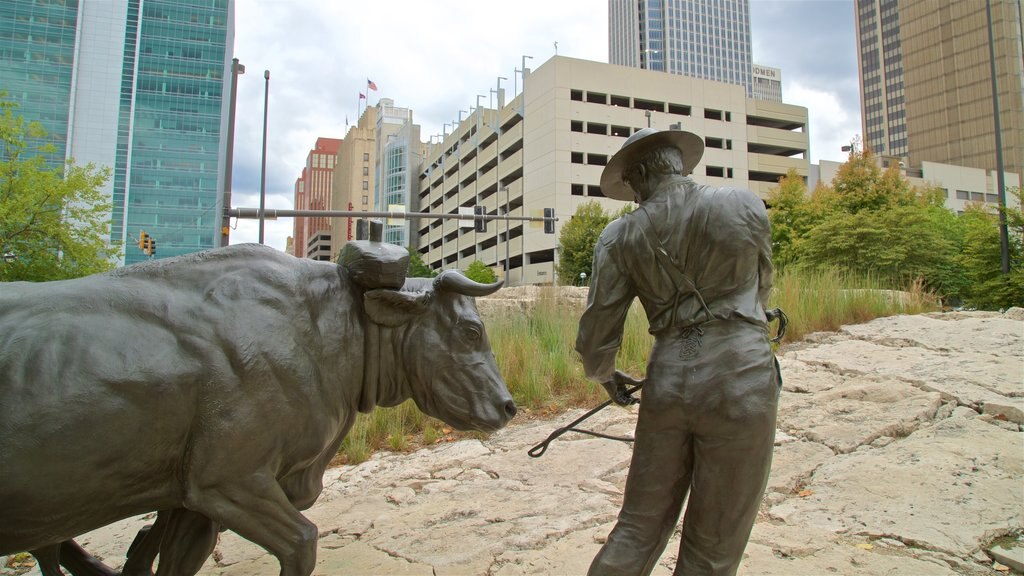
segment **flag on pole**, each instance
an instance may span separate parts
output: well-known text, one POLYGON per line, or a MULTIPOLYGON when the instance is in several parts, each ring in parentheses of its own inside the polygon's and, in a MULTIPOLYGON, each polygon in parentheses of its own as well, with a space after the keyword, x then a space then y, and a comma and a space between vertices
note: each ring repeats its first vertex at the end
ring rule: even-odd
POLYGON ((366 99, 366 95, 362 94, 364 93, 359 93, 359 99, 366 99))
POLYGON ((367 86, 369 90, 377 91, 377 86, 373 81, 368 78, 367 79, 367 86))

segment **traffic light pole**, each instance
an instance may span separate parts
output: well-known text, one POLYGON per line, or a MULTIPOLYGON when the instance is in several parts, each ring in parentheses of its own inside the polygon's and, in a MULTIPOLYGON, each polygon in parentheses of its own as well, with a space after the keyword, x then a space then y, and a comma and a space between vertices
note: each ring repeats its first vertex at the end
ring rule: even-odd
POLYGON ((553 223, 558 220, 551 209, 550 216, 519 216, 480 214, 467 215, 463 214, 411 212, 377 211, 350 211, 316 210, 272 209, 244 208, 233 208, 226 210, 226 216, 244 219, 259 219, 262 211, 263 218, 270 219, 289 217, 325 217, 330 218, 341 217, 364 218, 415 219, 429 218, 434 219, 454 219, 478 221, 489 221, 493 220, 508 221, 523 221, 551 223, 552 227, 549 233, 553 233, 553 223))

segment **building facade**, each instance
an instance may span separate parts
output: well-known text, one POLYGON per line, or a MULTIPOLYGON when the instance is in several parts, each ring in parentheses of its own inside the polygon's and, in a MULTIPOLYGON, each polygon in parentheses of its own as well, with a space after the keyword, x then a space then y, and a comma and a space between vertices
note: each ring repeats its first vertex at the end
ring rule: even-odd
POLYGON ((112 168, 112 177, 105 190, 113 200, 111 241, 122 243, 121 261, 127 265, 148 258, 135 244, 142 230, 158 241, 158 258, 220 246, 229 94, 234 22, 233 1, 147 0, 68 0, 61 2, 10 0, 0 5, 0 84, 20 105, 25 119, 41 121, 58 150, 52 160, 57 163, 67 158, 112 168))
POLYGON ((760 100, 765 100, 775 102, 782 102, 782 69, 755 64, 752 67, 752 98, 760 100))
MULTIPOLYGON (((945 207, 956 213, 962 213, 969 204, 979 204, 993 211, 999 206, 996 172, 976 168, 923 161, 921 167, 917 169, 900 166, 900 174, 916 187, 938 187, 945 193, 945 207)), ((813 190, 819 181, 830 183, 837 175, 842 163, 831 161, 822 161, 817 165, 812 165, 807 190, 813 190)), ((1004 173, 1005 184, 1009 187, 1020 186, 1020 175, 1016 173, 1004 173)), ((874 156, 880 168, 888 168, 894 163, 899 163, 899 158, 874 156)), ((1007 202, 1015 202, 1014 198, 1009 196, 1007 202)))
MULTIPOLYGON (((349 128, 344 139, 344 144, 338 154, 333 175, 333 205, 339 210, 368 212, 373 209, 373 195, 376 179, 374 171, 376 148, 377 107, 367 107, 359 119, 356 125, 349 128)), ((356 217, 332 219, 332 229, 333 253, 335 257, 345 242, 356 239, 356 217)))
POLYGON ((609 0, 609 63, 740 85, 744 87, 746 96, 753 96, 752 55, 749 0, 609 0))
MULTIPOLYGON (((295 185, 294 207, 298 210, 335 210, 340 209, 332 204, 333 197, 334 169, 339 150, 343 147, 343 140, 331 138, 318 137, 313 148, 307 155, 306 163, 295 185)), ((323 216, 315 217, 296 217, 293 221, 293 256, 330 261, 333 255, 331 219, 323 216)))
MULTIPOLYGON (((412 109, 395 106, 393 100, 383 97, 377 104, 374 164, 375 179, 373 192, 374 210, 392 212, 409 211, 418 181, 413 177, 414 161, 418 165, 422 160, 420 145, 420 127, 413 123, 412 109)), ((411 225, 409 221, 395 219, 384 224, 383 241, 403 246, 409 246, 411 237, 411 225)))
MULTIPOLYGON (((986 1, 966 2, 935 2, 931 0, 857 0, 856 13, 864 143, 877 154, 903 158, 908 168, 919 169, 927 162, 992 170, 996 168, 996 147, 989 34, 986 1)), ((1024 42, 1022 38, 1022 0, 990 0, 999 107, 1000 132, 1006 172, 1024 172, 1024 42)))
POLYGON ((646 126, 664 129, 677 127, 703 136, 707 151, 693 173, 695 179, 709 184, 750 188, 766 199, 769 190, 791 168, 804 177, 808 174, 807 110, 799 106, 749 99, 743 86, 557 56, 525 76, 523 93, 498 110, 477 109, 439 142, 428 147, 426 160, 419 169, 419 203, 422 211, 455 215, 480 206, 490 216, 542 217, 547 207, 559 220, 554 234, 544 234, 543 223, 492 219, 484 233, 456 219, 419 221, 417 250, 431 268, 462 268, 477 259, 497 269, 510 285, 553 283, 557 260, 558 231, 583 202, 596 200, 607 209, 618 210, 624 203, 603 197, 599 185, 602 168, 630 134, 646 126))

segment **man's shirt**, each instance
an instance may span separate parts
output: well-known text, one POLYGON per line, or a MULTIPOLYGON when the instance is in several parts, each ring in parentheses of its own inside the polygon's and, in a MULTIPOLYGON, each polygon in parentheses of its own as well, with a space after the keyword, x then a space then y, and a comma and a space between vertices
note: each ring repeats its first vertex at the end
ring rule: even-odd
POLYGON ((682 329, 715 319, 737 319, 765 326, 765 310, 773 279, 770 230, 764 203, 750 190, 700 185, 688 178, 677 177, 662 185, 633 212, 609 224, 596 244, 587 307, 580 320, 576 349, 580 353, 587 376, 602 383, 611 379, 627 313, 634 298, 639 298, 646 312, 652 334, 659 335, 672 328, 682 329), (697 290, 685 282, 677 287, 678 278, 664 267, 655 251, 659 246, 649 241, 646 227, 697 290), (708 312, 701 303, 702 296, 708 312))

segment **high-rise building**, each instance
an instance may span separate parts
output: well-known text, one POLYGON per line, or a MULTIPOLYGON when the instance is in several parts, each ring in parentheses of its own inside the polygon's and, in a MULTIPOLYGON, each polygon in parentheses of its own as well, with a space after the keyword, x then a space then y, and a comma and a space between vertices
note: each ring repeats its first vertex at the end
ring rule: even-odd
POLYGON ((997 167, 989 31, 986 4, 991 6, 993 39, 991 46, 995 59, 1003 155, 1006 172, 1024 173, 1024 43, 1022 39, 1022 0, 980 0, 968 2, 936 2, 932 0, 856 0, 856 18, 864 143, 879 155, 904 159, 908 167, 921 168, 923 161, 992 170, 997 167))
MULTIPOLYGON (((307 155, 306 162, 295 185, 294 205, 296 210, 337 210, 342 208, 333 205, 333 189, 335 165, 339 151, 343 146, 343 140, 331 138, 318 137, 313 148, 307 155)), ((331 260, 334 253, 332 240, 331 219, 323 216, 315 217, 296 217, 293 222, 293 255, 326 261, 331 260)))
POLYGON ((128 264, 147 258, 135 244, 142 230, 157 240, 159 258, 220 246, 229 94, 234 22, 233 0, 68 0, 42 3, 36 0, 6 0, 0 4, 0 88, 21 105, 19 112, 29 121, 41 121, 57 151, 50 160, 58 164, 68 158, 112 168, 112 177, 105 190, 113 200, 111 240, 123 242, 122 261, 128 264))
POLYGON ((753 96, 752 55, 749 0, 609 0, 609 63, 740 85, 744 87, 747 96, 753 96))
MULTIPOLYGON (((376 146, 377 107, 367 107, 358 120, 356 125, 348 129, 344 139, 344 145, 338 153, 334 171, 333 204, 337 210, 370 212, 374 205, 371 191, 375 189, 375 176, 373 171, 376 146)), ((334 218, 332 224, 333 253, 335 257, 345 242, 356 239, 356 217, 334 218)))
MULTIPOLYGON (((393 100, 383 97, 377 105, 377 125, 375 137, 376 148, 374 157, 375 167, 374 209, 378 211, 409 211, 410 201, 414 196, 418 182, 413 176, 414 169, 422 159, 420 147, 420 127, 412 122, 412 110, 395 106, 393 100)), ((384 224, 383 241, 408 247, 410 239, 410 224, 404 220, 384 224)))
POLYGON ((695 180, 715 185, 750 188, 763 198, 791 168, 805 178, 809 171, 807 108, 749 98, 741 86, 557 56, 533 71, 525 71, 523 92, 496 110, 477 109, 435 144, 432 139, 418 173, 420 211, 456 215, 481 207, 486 215, 497 217, 482 231, 475 229, 472 219, 425 219, 414 222, 418 233, 416 248, 431 268, 465 268, 476 259, 496 268, 509 285, 553 283, 557 263, 558 231, 583 202, 597 201, 609 210, 619 210, 625 203, 604 197, 600 188, 601 171, 630 135, 645 127, 689 130, 703 137, 706 149, 694 172, 695 180), (549 208, 559 220, 553 234, 546 234, 542 223, 500 219, 506 214, 512 217, 542 217, 549 208))

